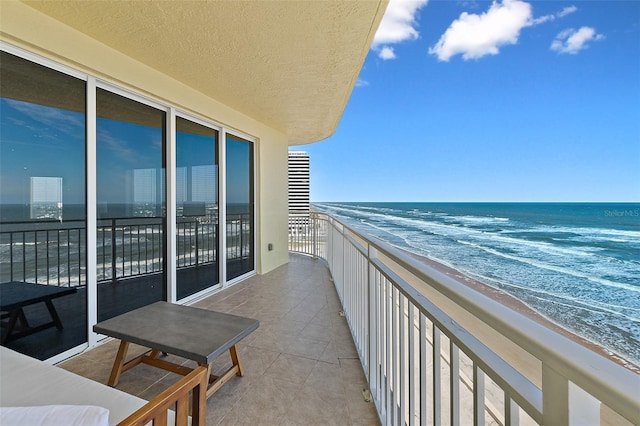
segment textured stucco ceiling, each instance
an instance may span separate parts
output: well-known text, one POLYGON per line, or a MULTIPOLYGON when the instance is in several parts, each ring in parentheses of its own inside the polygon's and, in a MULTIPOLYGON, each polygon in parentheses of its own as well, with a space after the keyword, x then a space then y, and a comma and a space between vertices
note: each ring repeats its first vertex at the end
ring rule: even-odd
POLYGON ((287 134, 291 144, 309 143, 325 138, 333 133, 343 112, 386 6, 386 0, 337 1, 114 1, 68 0, 64 1, 23 1, 28 5, 147 65, 152 67, 233 108, 287 134))

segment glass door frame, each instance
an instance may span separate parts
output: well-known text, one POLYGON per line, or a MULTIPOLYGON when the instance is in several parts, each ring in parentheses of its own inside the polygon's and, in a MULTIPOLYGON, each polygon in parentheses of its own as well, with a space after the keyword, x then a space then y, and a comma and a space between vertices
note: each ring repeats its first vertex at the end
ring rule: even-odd
POLYGON ((258 230, 257 211, 258 200, 257 181, 257 150, 258 144, 256 138, 239 131, 223 128, 221 132, 220 155, 220 160, 221 166, 220 177, 221 195, 220 204, 224 214, 225 222, 225 226, 221 228, 221 252, 225 257, 224 262, 220 262, 222 267, 220 271, 223 288, 229 287, 252 276, 256 275, 257 255, 257 234, 258 230), (239 276, 227 281, 227 249, 226 245, 227 235, 226 231, 227 205, 227 193, 226 189, 227 183, 226 145, 227 139, 227 134, 243 139, 251 144, 252 155, 251 174, 252 193, 253 203, 252 209, 253 221, 253 233, 252 238, 253 248, 253 269, 239 276))
POLYGON ((82 72, 21 48, 0 40, 0 50, 30 62, 61 73, 85 82, 85 108, 85 184, 85 233, 86 249, 85 258, 87 287, 86 294, 86 310, 87 334, 85 342, 62 352, 46 360, 47 363, 57 363, 83 351, 92 346, 91 316, 96 307, 91 304, 91 297, 96 291, 95 274, 96 266, 91 263, 91 253, 90 238, 92 227, 91 212, 93 206, 94 217, 93 226, 95 226, 95 206, 90 205, 91 201, 90 181, 95 171, 90 169, 91 145, 91 130, 95 123, 90 120, 91 112, 95 113, 95 101, 93 105, 93 110, 91 110, 91 99, 95 97, 95 79, 82 72))
POLYGON ((167 133, 168 140, 167 147, 168 151, 167 156, 168 165, 167 170, 167 185, 169 189, 167 193, 167 203, 171 199, 171 204, 167 206, 167 215, 171 214, 172 220, 168 222, 167 232, 172 240, 168 248, 168 253, 170 273, 167 277, 170 284, 167 289, 168 301, 181 304, 187 304, 208 296, 224 287, 225 280, 222 274, 222 256, 223 252, 221 242, 225 237, 226 230, 222 222, 224 210, 222 204, 224 190, 222 186, 222 176, 224 172, 224 161, 222 155, 224 140, 224 128, 210 121, 171 107, 168 114, 167 133), (176 206, 177 196, 176 192, 177 156, 177 128, 176 121, 178 117, 198 124, 218 132, 218 139, 216 149, 218 160, 218 240, 217 248, 218 252, 218 272, 219 278, 218 283, 181 299, 177 299, 177 279, 176 275, 177 267, 177 217, 176 206))
POLYGON ((170 217, 169 198, 169 169, 168 165, 170 150, 171 134, 175 128, 170 126, 171 108, 165 105, 106 81, 95 78, 90 76, 88 85, 87 108, 87 191, 88 195, 87 230, 88 261, 87 268, 88 277, 91 287, 89 303, 89 347, 93 347, 106 336, 93 332, 93 327, 98 321, 97 262, 97 127, 97 116, 96 107, 97 89, 101 89, 111 93, 142 104, 164 112, 165 116, 165 153, 165 186, 164 191, 166 212, 164 237, 165 251, 164 271, 166 300, 170 301, 170 282, 175 289, 175 281, 171 281, 172 262, 176 262, 170 256, 170 241, 169 230, 171 226, 171 220, 175 221, 175 215, 170 217), (93 90, 88 90, 91 85, 93 90))

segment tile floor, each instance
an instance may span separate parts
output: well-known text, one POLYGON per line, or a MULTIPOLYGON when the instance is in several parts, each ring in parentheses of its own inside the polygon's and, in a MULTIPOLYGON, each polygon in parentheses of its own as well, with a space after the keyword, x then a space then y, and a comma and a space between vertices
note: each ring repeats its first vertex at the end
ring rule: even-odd
MULTIPOLYGON (((260 327, 239 344, 240 354, 245 371, 244 377, 234 377, 207 401, 207 425, 378 425, 379 421, 374 405, 364 401, 362 392, 367 385, 346 321, 340 314, 341 306, 325 262, 298 255, 290 255, 290 263, 262 276, 255 276, 193 305, 198 307, 260 319, 260 327)), ((149 400, 179 379, 178 375, 145 365, 140 365, 122 375, 117 388, 149 400)), ((62 368, 103 383, 107 381, 119 342, 113 340, 58 365, 62 368)), ((228 353, 218 358, 214 364, 214 373, 223 371, 231 365, 228 353)), ((172 361, 188 365, 192 362, 170 355, 172 361)), ((139 347, 130 349, 130 357, 145 350, 139 347)))

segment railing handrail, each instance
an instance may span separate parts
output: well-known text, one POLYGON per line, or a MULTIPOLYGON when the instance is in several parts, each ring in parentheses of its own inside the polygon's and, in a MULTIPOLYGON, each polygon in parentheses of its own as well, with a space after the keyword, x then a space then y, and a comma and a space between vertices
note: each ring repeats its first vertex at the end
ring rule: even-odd
MULTIPOLYGON (((635 424, 640 424, 640 375, 629 370, 500 303, 493 299, 480 293, 451 277, 415 259, 400 249, 376 238, 356 230, 337 219, 325 213, 320 213, 342 234, 346 236, 368 258, 369 262, 379 262, 376 252, 381 254, 479 319, 541 361, 544 368, 550 368, 635 424), (353 236, 368 244, 368 249, 358 243, 353 236)), ((416 289, 401 279, 394 279, 393 284, 422 311, 426 313, 425 299, 416 289)))

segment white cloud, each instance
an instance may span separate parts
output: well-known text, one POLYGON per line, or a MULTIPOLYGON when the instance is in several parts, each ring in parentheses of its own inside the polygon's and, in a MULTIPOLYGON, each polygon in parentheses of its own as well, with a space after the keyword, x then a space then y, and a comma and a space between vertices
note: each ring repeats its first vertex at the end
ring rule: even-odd
POLYGON ((521 29, 532 24, 532 17, 531 4, 518 0, 505 0, 501 3, 494 1, 488 11, 480 15, 464 12, 450 26, 435 45, 429 49, 429 53, 437 55, 439 60, 447 61, 456 54, 462 54, 464 60, 476 59, 489 54, 495 55, 499 53, 499 47, 517 43, 521 29))
POLYGON ((568 6, 556 13, 533 18, 531 4, 521 0, 494 0, 491 6, 485 13, 479 14, 462 13, 458 19, 454 21, 441 37, 439 41, 429 49, 429 53, 436 55, 440 61, 447 61, 453 56, 461 54, 464 60, 477 59, 487 55, 497 55, 501 46, 517 44, 521 29, 559 19, 578 10, 576 6, 568 6))
POLYGON ((578 52, 587 48, 590 41, 598 41, 604 39, 604 35, 596 33, 594 28, 584 26, 577 31, 571 28, 565 30, 558 34, 550 46, 551 50, 556 51, 559 53, 577 54, 578 52))
POLYGON ((364 87, 369 86, 369 82, 365 80, 361 79, 357 79, 356 83, 356 87, 364 87))
POLYGON ((537 25, 546 22, 561 18, 577 11, 577 7, 572 5, 566 7, 561 11, 555 14, 545 15, 541 17, 533 19, 532 22, 533 25, 537 25))
POLYGON ((426 5, 429 0, 390 0, 386 11, 374 38, 372 45, 372 49, 378 53, 379 57, 385 60, 391 59, 395 59, 395 54, 393 50, 389 45, 398 43, 409 40, 416 40, 420 35, 415 27, 417 13, 419 9, 426 5))
POLYGON ((576 6, 572 5, 572 6, 565 7, 562 11, 557 14, 557 17, 561 18, 565 16, 575 12, 578 10, 576 6))
POLYGON ((396 59, 395 53, 393 47, 385 46, 378 52, 379 57, 384 60, 396 59))

